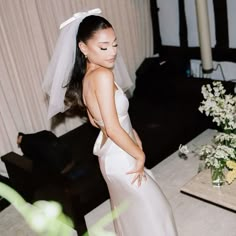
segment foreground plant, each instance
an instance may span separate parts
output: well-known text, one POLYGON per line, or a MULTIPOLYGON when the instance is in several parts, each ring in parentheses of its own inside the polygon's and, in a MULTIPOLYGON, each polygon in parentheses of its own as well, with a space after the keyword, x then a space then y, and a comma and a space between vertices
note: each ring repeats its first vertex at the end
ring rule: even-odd
POLYGON ((37 201, 32 205, 26 202, 16 191, 5 184, 0 182, 0 195, 10 202, 16 209, 24 218, 28 224, 34 231, 40 235, 49 236, 63 235, 67 236, 71 235, 73 224, 70 218, 65 215, 62 211, 62 207, 59 203, 52 201, 37 201))
MULTIPOLYGON (((71 236, 72 234, 73 223, 71 219, 62 212, 62 206, 58 203, 54 201, 45 201, 43 200, 37 201, 32 205, 27 202, 13 189, 4 183, 0 182, 0 195, 11 203, 19 213, 23 216, 25 220, 33 231, 35 231, 38 235, 47 236, 71 236)), ((99 236, 115 236, 115 233, 109 231, 104 228, 108 225, 112 220, 117 218, 119 214, 128 209, 128 202, 124 200, 116 210, 116 212, 112 211, 112 212, 104 216, 89 229, 94 235, 99 236)), ((88 236, 88 232, 87 232, 82 236, 88 236)))

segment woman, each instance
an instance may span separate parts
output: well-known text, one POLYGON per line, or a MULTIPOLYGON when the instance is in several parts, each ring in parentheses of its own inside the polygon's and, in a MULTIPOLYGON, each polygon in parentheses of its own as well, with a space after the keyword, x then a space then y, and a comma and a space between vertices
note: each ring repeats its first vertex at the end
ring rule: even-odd
POLYGON ((117 39, 114 31, 110 23, 102 17, 95 15, 89 15, 82 20, 78 28, 76 39, 76 55, 74 65, 65 96, 65 102, 67 106, 79 105, 80 109, 86 111, 91 124, 101 130, 94 146, 94 154, 98 156, 100 168, 109 190, 112 208, 115 213, 114 225, 117 235, 132 236, 144 236, 148 235, 159 236, 173 236, 177 235, 175 224, 171 210, 167 201, 156 182, 149 171, 144 167, 145 159, 145 155, 142 149, 142 144, 137 134, 132 127, 128 113, 128 100, 119 85, 115 82, 113 72, 112 72, 117 54, 117 39), (119 213, 119 209, 125 202, 127 207, 123 212, 119 213))

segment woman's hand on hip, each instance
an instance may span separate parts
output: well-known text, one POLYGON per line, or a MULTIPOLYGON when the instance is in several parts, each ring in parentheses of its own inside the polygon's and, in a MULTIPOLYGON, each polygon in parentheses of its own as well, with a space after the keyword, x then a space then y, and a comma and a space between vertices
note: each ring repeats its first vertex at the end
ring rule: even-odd
POLYGON ((146 176, 144 170, 145 156, 144 158, 138 159, 136 161, 136 165, 135 169, 127 172, 126 174, 134 174, 134 178, 132 180, 131 184, 134 184, 137 180, 138 187, 142 185, 141 184, 143 180, 146 181, 146 176))

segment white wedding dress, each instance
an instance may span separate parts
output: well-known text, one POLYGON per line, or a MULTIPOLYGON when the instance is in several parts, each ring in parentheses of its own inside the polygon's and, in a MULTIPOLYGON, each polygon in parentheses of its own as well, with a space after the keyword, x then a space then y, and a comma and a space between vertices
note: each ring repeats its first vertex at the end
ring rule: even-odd
MULTIPOLYGON (((134 169, 136 160, 118 146, 109 138, 106 141, 101 147, 103 133, 100 131, 94 146, 94 154, 98 156, 100 168, 109 190, 112 209, 113 209, 115 213, 114 226, 117 236, 176 236, 177 232, 174 219, 172 213, 172 211, 166 198, 159 187, 150 170, 145 168, 145 173, 147 177, 147 180, 143 182, 139 188, 135 182, 132 186, 131 182, 134 175, 127 175, 126 172, 134 169), (123 209, 120 209, 124 204, 127 206, 123 209)), ((132 127, 128 113, 128 108, 129 104, 126 96, 120 87, 116 83, 117 89, 115 93, 115 102, 120 124, 133 140, 134 138, 132 127)), ((102 121, 96 121, 100 126, 104 125, 102 121)))

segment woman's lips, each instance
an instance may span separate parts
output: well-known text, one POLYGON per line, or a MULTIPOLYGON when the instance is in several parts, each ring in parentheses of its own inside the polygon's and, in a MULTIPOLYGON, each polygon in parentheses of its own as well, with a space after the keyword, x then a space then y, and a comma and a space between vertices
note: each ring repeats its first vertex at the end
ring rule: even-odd
POLYGON ((106 60, 107 61, 111 63, 114 63, 115 62, 115 58, 110 59, 106 60))

